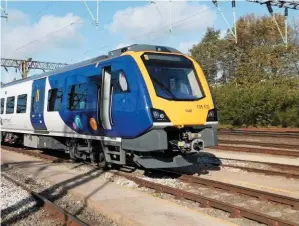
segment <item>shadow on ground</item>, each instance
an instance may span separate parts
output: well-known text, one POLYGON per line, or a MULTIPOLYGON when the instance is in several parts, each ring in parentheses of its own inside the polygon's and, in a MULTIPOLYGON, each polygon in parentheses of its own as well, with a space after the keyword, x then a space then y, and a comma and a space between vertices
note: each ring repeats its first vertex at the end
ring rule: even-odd
MULTIPOLYGON (((43 190, 39 194, 43 195, 53 202, 67 195, 67 192, 102 175, 104 171, 98 168, 93 168, 87 172, 73 177, 67 180, 61 182, 43 190)), ((166 169, 173 172, 189 174, 207 174, 211 171, 216 171, 220 170, 221 160, 212 154, 205 152, 201 152, 195 159, 191 160, 197 162, 193 166, 171 169, 166 169)), ((2 225, 11 225, 16 223, 29 216, 40 209, 38 206, 34 206, 25 210, 20 211, 19 207, 24 205, 29 202, 29 198, 25 198, 19 202, 2 210, 1 209, 2 225), (12 216, 8 216, 13 213, 15 214, 12 216)), ((4 173, 9 166, 15 166, 20 169, 34 165, 38 168, 32 178, 38 177, 41 172, 55 164, 42 161, 26 161, 24 162, 13 162, 1 165, 2 171, 4 173)), ((84 198, 82 206, 76 210, 76 212, 71 214, 78 215, 87 207, 88 201, 92 195, 99 191, 109 183, 109 180, 102 185, 93 190, 84 198)), ((154 173, 154 170, 145 170, 145 175, 152 177, 161 177, 165 178, 165 174, 154 173)), ((137 168, 132 166, 120 167, 119 170, 127 172, 134 172, 137 168)), ((73 170, 74 169, 86 164, 84 163, 74 164, 73 170)), ((177 176, 173 175, 168 177, 174 178, 177 176)), ((25 182, 30 183, 30 179, 25 182)), ((67 221, 63 224, 66 225, 67 221)), ((52 176, 55 175, 56 171, 52 176)))
MULTIPOLYGON (((96 168, 90 170, 87 172, 73 177, 67 180, 61 182, 43 190, 39 194, 46 197, 53 202, 67 195, 68 191, 85 183, 99 177, 104 171, 100 169, 96 168)), ((38 206, 33 206, 24 210, 19 210, 20 207, 26 204, 30 201, 30 198, 25 198, 17 203, 2 210, 1 211, 1 216, 2 220, 1 225, 10 225, 14 224, 31 215, 41 208, 38 206), (14 214, 10 216, 10 214, 14 214)), ((38 166, 38 170, 36 172, 32 177, 37 177, 41 172, 48 168, 51 164, 40 161, 29 161, 27 162, 9 163, 1 165, 2 171, 3 172, 7 171, 8 166, 14 166, 22 169, 34 164, 36 166, 38 166)), ((79 208, 76 211, 73 215, 77 215, 81 214, 83 210, 87 207, 88 200, 92 195, 100 190, 110 182, 108 180, 107 182, 93 190, 85 197, 83 201, 83 205, 79 208)), ((67 225, 67 218, 63 224, 63 225, 67 225)), ((30 179, 26 181, 29 183, 30 179)))

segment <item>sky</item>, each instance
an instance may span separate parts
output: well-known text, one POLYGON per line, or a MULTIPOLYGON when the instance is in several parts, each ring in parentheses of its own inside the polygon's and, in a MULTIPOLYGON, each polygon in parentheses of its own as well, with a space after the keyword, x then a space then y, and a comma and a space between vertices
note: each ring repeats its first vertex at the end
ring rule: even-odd
MULTIPOLYGON (((32 58, 33 60, 66 63, 70 64, 108 53, 108 51, 135 43, 163 45, 174 47, 185 53, 195 44, 199 43, 207 27, 214 27, 221 30, 221 34, 224 35, 228 27, 221 15, 211 1, 187 1, 100 1, 99 10, 99 24, 97 28, 83 1, 8 1, 8 21, 1 19, 1 57, 6 58, 25 59, 32 58)), ((245 1, 236 1, 236 12, 237 18, 252 13, 259 15, 268 15, 267 7, 258 4, 245 1)), ((229 24, 233 26, 233 15, 230 1, 219 1, 219 5, 229 24)), ((1 80, 5 83, 10 82, 15 78, 20 80, 20 73, 16 73, 14 68, 6 72, 1 66, 1 80)), ((289 10, 289 18, 290 24, 294 19, 299 21, 299 13, 295 10, 289 10)), ((87 5, 91 10, 94 17, 96 16, 96 2, 86 1, 87 5)), ((280 13, 284 11, 275 7, 274 11, 280 13)), ((29 75, 38 72, 33 70, 29 75)))

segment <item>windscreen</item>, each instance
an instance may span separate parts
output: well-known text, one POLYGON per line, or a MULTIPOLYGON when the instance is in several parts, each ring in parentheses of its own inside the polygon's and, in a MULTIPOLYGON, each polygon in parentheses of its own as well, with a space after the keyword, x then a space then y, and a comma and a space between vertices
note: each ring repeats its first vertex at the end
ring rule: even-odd
POLYGON ((163 54, 146 53, 141 57, 144 63, 150 76, 152 82, 154 86, 157 96, 161 97, 165 99, 174 100, 196 100, 200 99, 204 96, 202 90, 192 63, 189 59, 183 56, 163 54))

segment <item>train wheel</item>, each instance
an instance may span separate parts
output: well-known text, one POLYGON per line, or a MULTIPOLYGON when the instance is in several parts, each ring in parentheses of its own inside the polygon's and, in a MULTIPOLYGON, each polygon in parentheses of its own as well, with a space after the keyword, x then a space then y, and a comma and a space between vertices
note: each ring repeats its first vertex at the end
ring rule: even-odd
POLYGON ((69 150, 69 154, 70 158, 73 162, 77 162, 79 159, 77 157, 77 145, 74 141, 73 143, 72 141, 71 146, 69 150))
POLYGON ((102 151, 100 151, 98 155, 99 159, 98 157, 98 167, 102 168, 106 168, 107 167, 107 163, 104 152, 102 151))

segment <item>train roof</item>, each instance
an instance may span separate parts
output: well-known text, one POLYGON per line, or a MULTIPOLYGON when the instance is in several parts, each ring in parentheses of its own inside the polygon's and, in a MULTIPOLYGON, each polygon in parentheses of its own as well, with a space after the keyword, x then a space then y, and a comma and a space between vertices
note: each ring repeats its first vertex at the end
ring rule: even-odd
POLYGON ((135 44, 125 47, 121 48, 108 52, 108 55, 103 55, 93 58, 80 62, 63 67, 50 71, 39 74, 33 75, 24 79, 22 79, 14 81, 4 84, 1 85, 1 89, 2 88, 12 85, 17 84, 28 81, 34 80, 45 77, 60 73, 66 72, 78 68, 96 63, 109 59, 115 58, 121 56, 124 52, 129 51, 137 51, 135 52, 144 51, 153 51, 162 52, 177 53, 181 53, 181 52, 171 47, 161 46, 142 44, 135 44))

